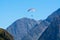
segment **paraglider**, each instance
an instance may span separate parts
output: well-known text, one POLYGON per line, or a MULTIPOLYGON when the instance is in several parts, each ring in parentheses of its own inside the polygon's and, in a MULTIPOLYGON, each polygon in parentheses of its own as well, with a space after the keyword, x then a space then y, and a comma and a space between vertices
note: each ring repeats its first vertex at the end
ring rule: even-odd
POLYGON ((26 11, 29 12, 31 17, 35 16, 31 13, 33 13, 37 10, 34 8, 30 8, 26 11))
POLYGON ((30 12, 35 12, 37 10, 35 8, 31 8, 26 11, 30 12))

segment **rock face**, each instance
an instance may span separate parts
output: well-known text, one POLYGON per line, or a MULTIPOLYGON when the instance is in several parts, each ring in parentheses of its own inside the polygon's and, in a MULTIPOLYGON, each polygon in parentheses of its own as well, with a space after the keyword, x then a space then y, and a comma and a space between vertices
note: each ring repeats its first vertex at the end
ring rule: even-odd
POLYGON ((11 34, 10 34, 5 30, 1 28, 0 29, 0 40, 13 40, 13 38, 11 34))
POLYGON ((60 9, 59 9, 56 11, 46 19, 49 23, 50 21, 50 25, 48 27, 38 40, 60 40, 60 9))
POLYGON ((55 20, 52 22, 51 23, 48 27, 40 37, 38 40, 58 40, 56 39, 60 40, 60 37, 57 35, 60 35, 59 32, 59 27, 58 20, 55 20))
POLYGON ((34 26, 35 24, 36 26, 37 22, 35 20, 27 18, 23 18, 21 19, 20 19, 16 21, 11 25, 7 28, 8 32, 12 34, 13 35, 15 40, 20 40, 26 35, 28 35, 28 33, 34 26))
POLYGON ((14 40, 60 40, 60 9, 59 9, 53 13, 49 16, 48 15, 47 19, 41 21, 37 21, 32 19, 27 18, 23 18, 16 21, 11 25, 7 28, 8 32, 14 36, 14 40))
POLYGON ((39 22, 32 19, 27 18, 23 18, 21 19, 20 19, 16 21, 11 25, 7 28, 8 32, 14 36, 14 40, 38 40, 39 36, 41 36, 41 35, 45 30, 48 26, 50 24, 48 22, 44 20, 45 21, 40 21, 39 19, 39 22))

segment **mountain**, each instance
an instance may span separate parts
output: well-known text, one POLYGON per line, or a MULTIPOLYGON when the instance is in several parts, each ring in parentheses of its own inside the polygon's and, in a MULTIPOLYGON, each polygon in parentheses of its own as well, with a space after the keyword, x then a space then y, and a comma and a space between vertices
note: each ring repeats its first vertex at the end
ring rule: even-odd
POLYGON ((60 8, 58 10, 54 12, 44 20, 39 20, 39 21, 37 21, 33 19, 29 19, 29 18, 21 18, 21 19, 19 19, 12 24, 7 28, 7 30, 10 34, 14 36, 14 40, 49 40, 50 39, 50 40, 54 40, 52 39, 53 37, 54 39, 56 38, 56 40, 58 39, 58 40, 60 39, 60 36, 59 35, 60 35, 60 30, 59 31, 60 27, 59 26, 57 26, 60 23, 59 21, 60 21, 60 8), (58 30, 58 33, 57 30, 58 30), (55 33, 55 34, 54 33, 55 33), (54 35, 53 34, 54 34, 54 35), (57 35, 58 34, 58 35, 57 35), (49 37, 48 37, 49 36, 49 37), (57 38, 56 37, 57 37, 57 38))
POLYGON ((39 37, 47 27, 48 24, 50 24, 46 21, 39 20, 39 22, 34 20, 35 19, 24 18, 22 18, 16 21, 11 25, 7 28, 8 32, 14 36, 14 40, 37 40, 39 37), (45 28, 45 26, 46 26, 46 27, 45 28))
POLYGON ((36 23, 38 22, 33 19, 26 18, 23 18, 19 19, 16 21, 11 25, 7 28, 8 32, 12 34, 13 35, 15 40, 21 40, 24 36, 28 34, 28 33, 34 26, 34 25, 38 24, 36 23))
POLYGON ((38 40, 60 40, 60 36, 59 38, 60 35, 59 30, 59 23, 58 23, 60 20, 54 19, 50 24, 48 27, 42 34, 39 38, 38 40))
POLYGON ((5 30, 1 28, 0 29, 0 40, 13 40, 13 36, 5 30))
POLYGON ((39 38, 38 40, 60 40, 60 9, 58 9, 58 10, 51 14, 46 20, 49 22, 50 22, 50 24, 46 30, 44 32, 39 38))

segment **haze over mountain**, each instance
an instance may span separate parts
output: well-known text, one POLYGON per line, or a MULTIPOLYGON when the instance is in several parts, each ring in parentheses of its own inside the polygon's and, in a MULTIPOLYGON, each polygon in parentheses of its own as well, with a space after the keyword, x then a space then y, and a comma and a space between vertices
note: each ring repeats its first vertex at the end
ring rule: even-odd
POLYGON ((52 13, 51 15, 47 17, 47 19, 44 20, 41 20, 41 21, 37 21, 33 19, 29 19, 29 18, 21 18, 21 19, 19 19, 9 26, 7 29, 7 31, 14 36, 14 40, 49 40, 50 39, 51 40, 55 39, 56 40, 58 39, 59 40, 60 36, 57 35, 60 35, 59 33, 60 33, 59 26, 57 26, 57 24, 60 24, 59 20, 60 21, 60 8, 58 10, 52 13), (49 33, 51 33, 50 35, 49 33), (50 36, 48 37, 48 35, 50 36), (52 37, 54 37, 52 38, 52 37), (54 31, 53 31, 54 30, 54 31), (58 32, 57 31, 58 31, 58 32), (57 33, 56 33, 57 32, 57 33), (48 34, 47 33, 48 33, 48 34), (54 33, 55 33, 55 34, 54 33), (54 35, 53 35, 54 34, 54 35), (52 36, 51 35, 52 35, 52 36), (55 36, 56 35, 56 36, 55 36), (55 37, 54 36, 55 36, 55 37), (46 37, 46 38, 45 37, 46 37), (48 37, 48 38, 47 37, 48 37), (43 39, 44 38, 44 39, 43 39), (55 38, 56 38, 56 39, 55 38))

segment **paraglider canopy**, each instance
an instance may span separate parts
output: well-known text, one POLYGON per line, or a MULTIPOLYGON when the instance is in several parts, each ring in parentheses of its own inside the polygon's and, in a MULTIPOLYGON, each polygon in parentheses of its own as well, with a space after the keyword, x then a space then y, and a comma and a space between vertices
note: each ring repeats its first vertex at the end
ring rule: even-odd
POLYGON ((26 11, 29 12, 31 17, 35 16, 31 13, 35 13, 36 9, 34 8, 30 8, 26 11))
POLYGON ((26 11, 30 12, 35 12, 37 10, 35 8, 31 8, 26 11))

